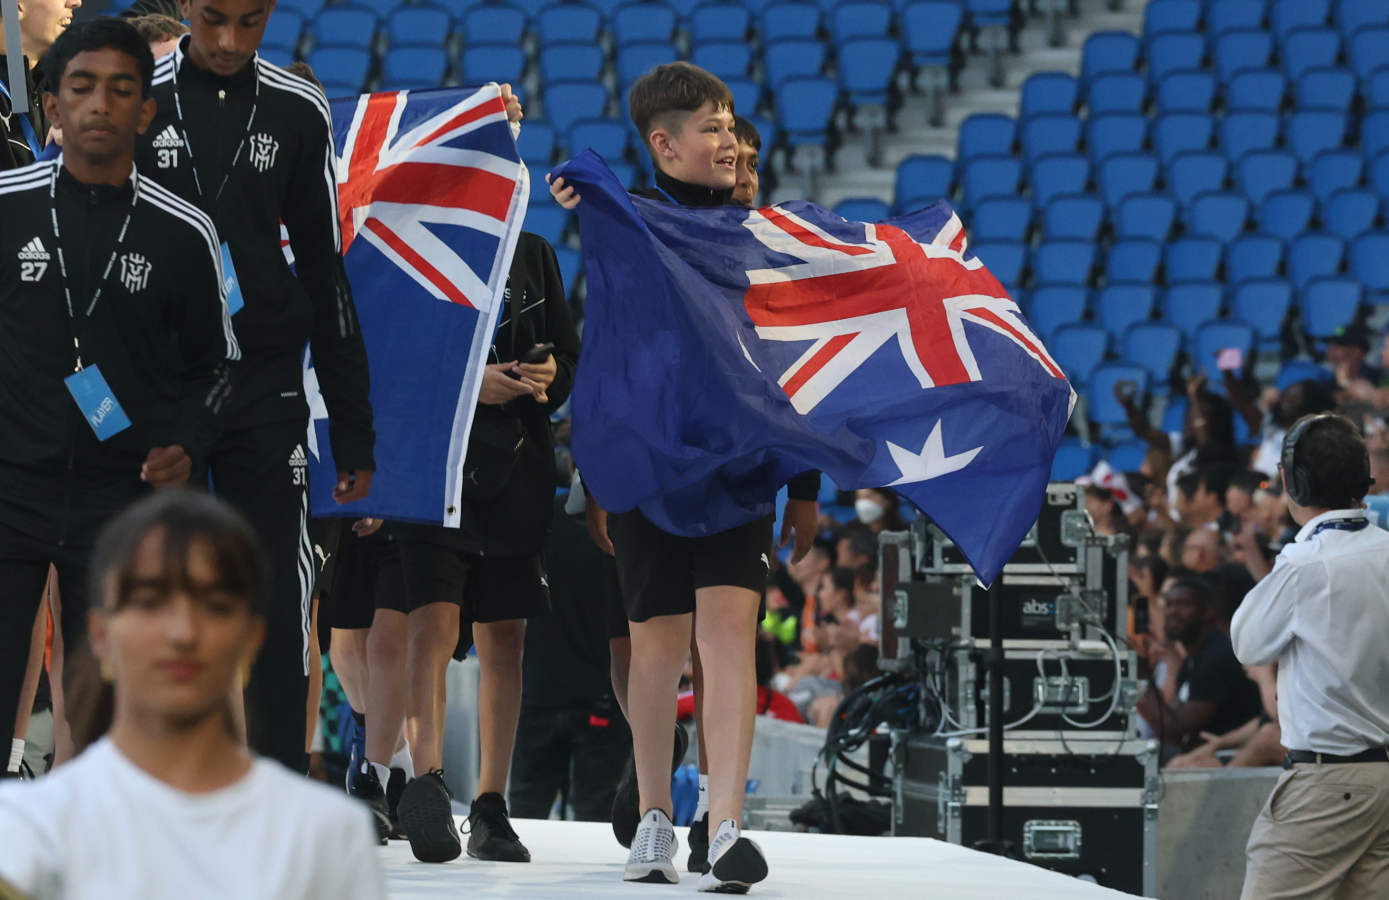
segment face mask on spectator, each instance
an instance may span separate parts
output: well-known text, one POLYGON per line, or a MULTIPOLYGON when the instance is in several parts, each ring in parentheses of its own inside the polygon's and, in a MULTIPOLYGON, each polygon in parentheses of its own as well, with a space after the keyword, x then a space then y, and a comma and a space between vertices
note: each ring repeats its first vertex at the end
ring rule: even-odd
POLYGON ((866 525, 872 524, 882 518, 887 510, 883 505, 873 500, 866 498, 860 498, 855 501, 855 508, 859 521, 866 525))

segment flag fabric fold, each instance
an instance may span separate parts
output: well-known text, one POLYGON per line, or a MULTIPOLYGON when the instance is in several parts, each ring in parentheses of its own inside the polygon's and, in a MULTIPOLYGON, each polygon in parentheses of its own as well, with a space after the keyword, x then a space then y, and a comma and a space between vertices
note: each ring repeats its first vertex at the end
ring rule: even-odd
POLYGON ((554 171, 576 187, 588 286, 583 352, 573 395, 573 450, 587 486, 607 510, 639 509, 659 527, 689 537, 715 533, 769 514, 778 488, 803 470, 820 469, 843 489, 890 486, 932 518, 957 544, 985 583, 994 580, 1040 512, 1050 467, 1075 399, 1070 385, 1005 290, 970 252, 960 220, 944 201, 885 223, 852 223, 811 203, 793 202, 753 210, 735 207, 693 210, 630 196, 596 154, 587 151, 554 171))

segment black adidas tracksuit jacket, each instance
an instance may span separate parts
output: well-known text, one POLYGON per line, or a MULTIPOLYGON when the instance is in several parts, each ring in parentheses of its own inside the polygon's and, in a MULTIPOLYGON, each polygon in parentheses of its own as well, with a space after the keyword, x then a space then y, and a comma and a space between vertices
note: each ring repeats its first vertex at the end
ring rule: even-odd
MULTIPOLYGON (((9 83, 8 58, 0 52, 0 84, 5 88, 0 93, 0 171, 10 170, 31 164, 36 160, 18 115, 13 112, 12 98, 17 89, 9 83)), ((23 61, 25 73, 25 84, 18 87, 28 98, 29 113, 24 114, 33 128, 36 141, 42 145, 47 139, 49 125, 42 110, 43 81, 41 71, 30 68, 30 62, 26 56, 23 61)))

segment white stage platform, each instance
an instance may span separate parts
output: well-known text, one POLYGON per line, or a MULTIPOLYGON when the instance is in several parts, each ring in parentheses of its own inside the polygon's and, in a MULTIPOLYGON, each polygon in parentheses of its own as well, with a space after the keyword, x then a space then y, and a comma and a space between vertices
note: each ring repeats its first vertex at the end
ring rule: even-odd
MULTIPOLYGON (((852 837, 781 832, 748 832, 764 848, 772 870, 769 879, 754 888, 751 896, 765 898, 884 900, 927 898, 931 900, 1096 900, 1131 896, 1028 865, 929 839, 852 837)), ((679 885, 627 884, 620 879, 627 853, 616 843, 607 823, 519 820, 513 824, 534 858, 531 864, 481 862, 464 856, 451 864, 431 865, 415 861, 406 842, 396 841, 381 850, 390 898, 512 897, 536 900, 625 896, 654 898, 695 893, 699 877, 683 872, 687 855, 685 828, 676 829, 682 845, 677 860, 682 879, 679 885)))

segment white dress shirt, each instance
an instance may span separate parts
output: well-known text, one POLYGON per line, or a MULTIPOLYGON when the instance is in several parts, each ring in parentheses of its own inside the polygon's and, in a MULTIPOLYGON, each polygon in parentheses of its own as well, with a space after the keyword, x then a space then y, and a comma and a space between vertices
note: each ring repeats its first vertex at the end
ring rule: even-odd
POLYGON ((1389 746, 1389 533, 1370 523, 1358 531, 1333 527, 1365 520, 1363 509, 1329 511, 1309 521, 1279 555, 1270 574, 1251 590, 1233 617, 1230 634, 1237 658, 1246 665, 1265 665, 1278 661, 1278 707, 1283 745, 1289 749, 1348 755, 1373 747, 1389 746))

